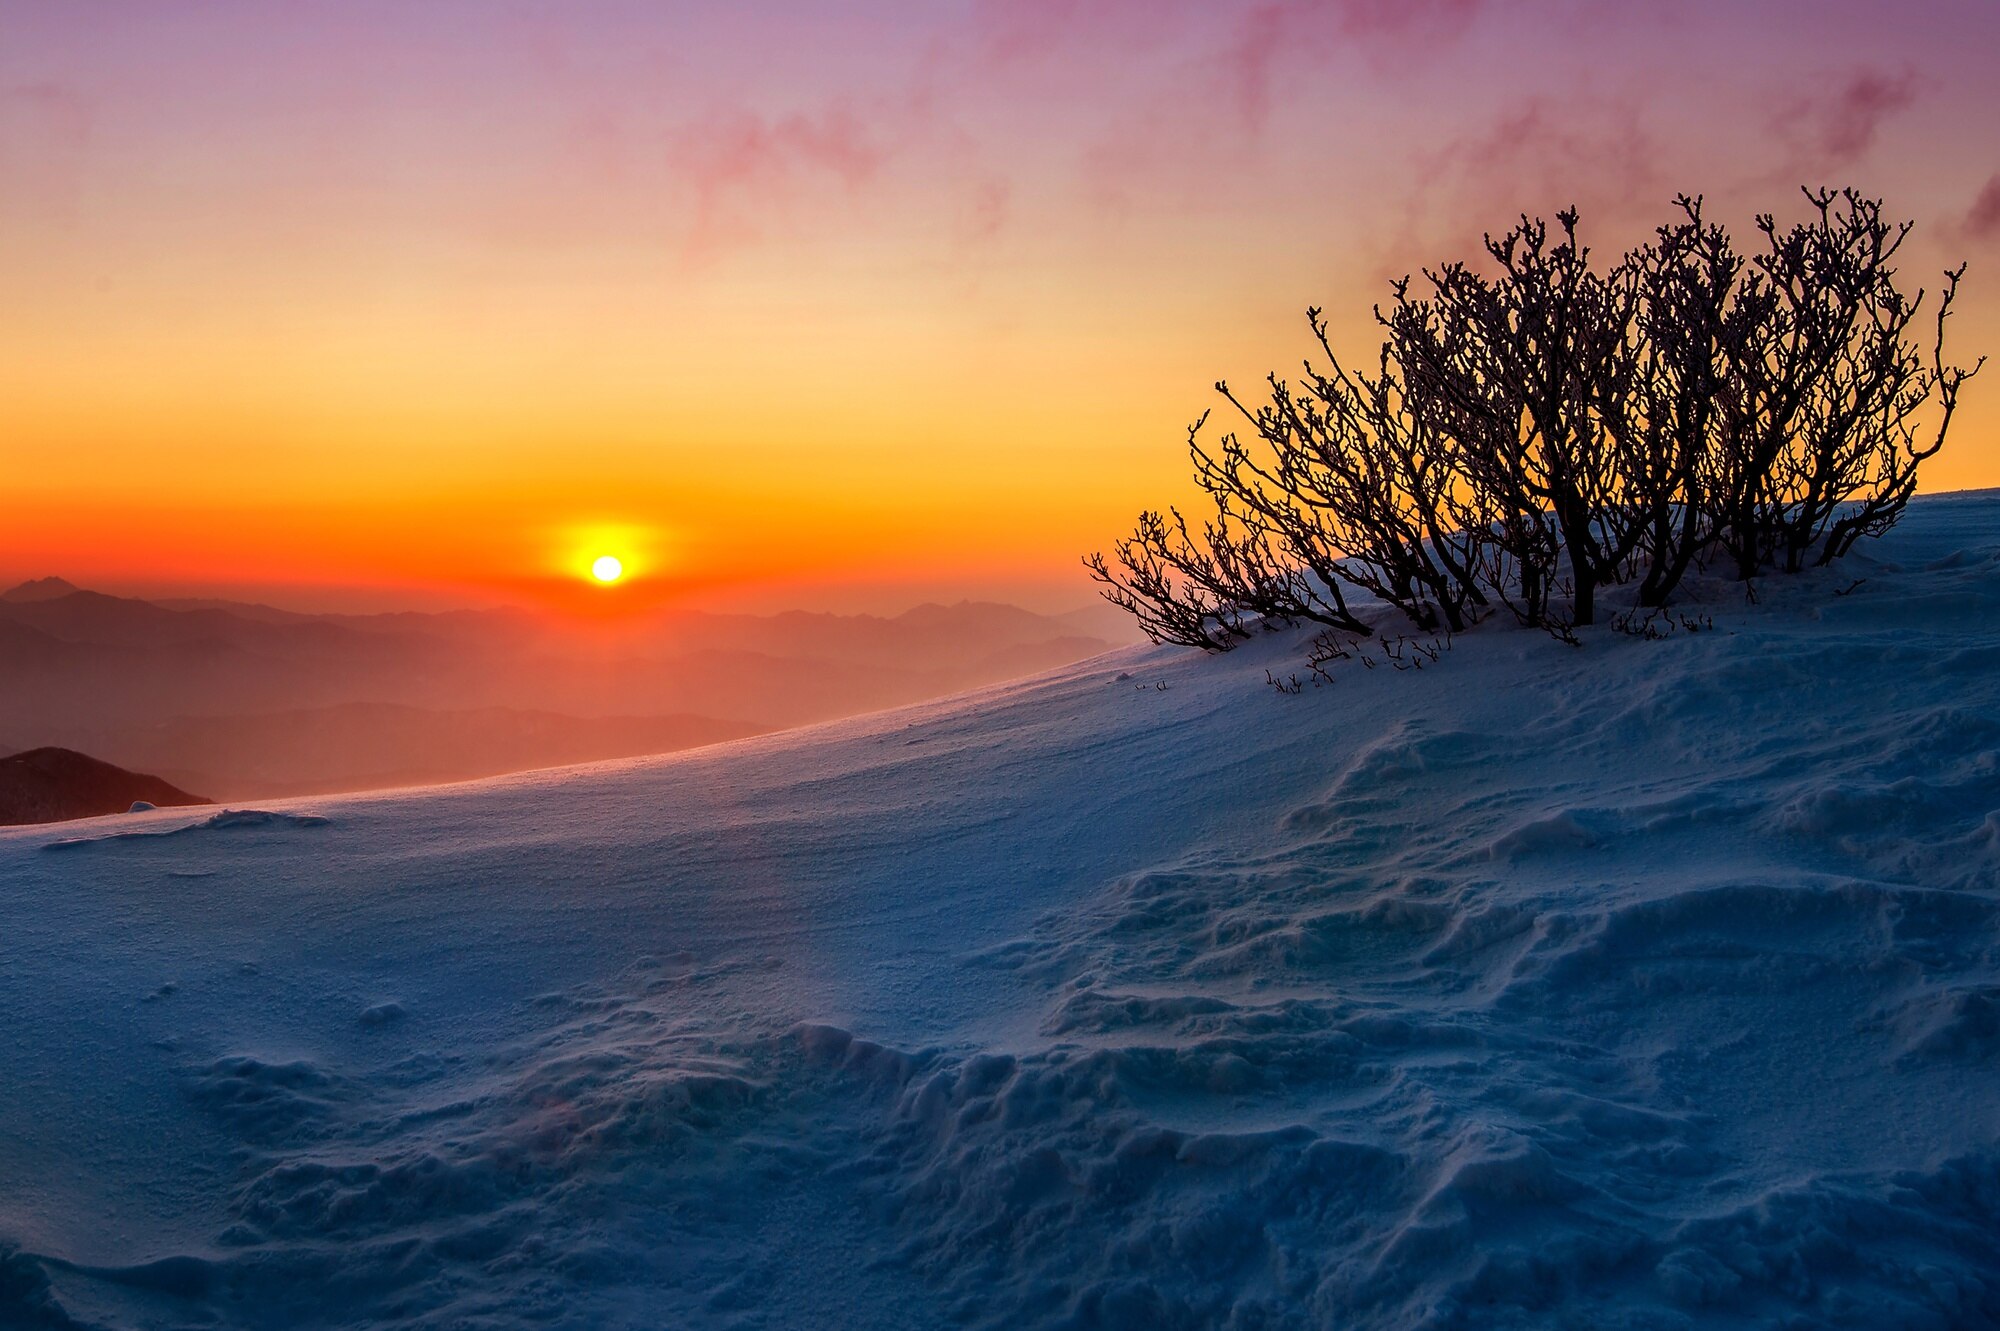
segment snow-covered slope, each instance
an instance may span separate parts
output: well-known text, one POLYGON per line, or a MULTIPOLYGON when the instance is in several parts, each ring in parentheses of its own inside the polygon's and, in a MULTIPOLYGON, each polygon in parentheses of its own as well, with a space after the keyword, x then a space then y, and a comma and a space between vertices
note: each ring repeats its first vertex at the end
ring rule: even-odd
POLYGON ((266 817, 159 812, 0 835, 0 1326, 805 1327, 1978 1326, 2000 1324, 2000 496, 1922 500, 1897 532, 1839 570, 1716 600, 1713 631, 1645 641, 1597 630, 1578 651, 1531 632, 1484 628, 1420 672, 1347 665, 1333 686, 1283 697, 1264 677, 1295 668, 1300 642, 1274 635, 1225 658, 1140 648, 951 702, 680 755, 436 789, 274 806, 266 817))

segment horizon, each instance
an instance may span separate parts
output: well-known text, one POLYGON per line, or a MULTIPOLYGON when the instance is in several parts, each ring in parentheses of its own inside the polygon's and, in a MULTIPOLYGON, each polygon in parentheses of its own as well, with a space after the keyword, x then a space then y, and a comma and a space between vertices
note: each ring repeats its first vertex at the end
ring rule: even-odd
MULTIPOLYGON (((551 614, 551 606, 520 600, 465 601, 448 599, 448 594, 374 588, 296 588, 253 584, 237 589, 225 584, 185 588, 171 584, 156 587, 134 582, 81 582, 58 572, 22 577, 0 574, 0 600, 44 584, 61 584, 65 594, 79 592, 147 602, 171 608, 197 603, 263 609, 310 616, 362 616, 412 614, 496 613, 551 614)), ((776 590, 763 600, 717 604, 640 597, 604 606, 615 619, 683 615, 741 615, 760 618, 802 614, 893 619, 925 609, 955 609, 986 606, 1023 610, 1040 617, 1058 618, 1105 610, 1102 599, 1088 593, 1064 599, 1058 594, 1039 604, 1033 598, 1011 599, 973 594, 977 589, 941 587, 930 597, 905 589, 866 587, 837 592, 807 604, 783 600, 776 590)))
MULTIPOLYGON (((2000 119, 2000 93, 1980 64, 2000 36, 1993 6, 1945 1, 1886 27, 1862 4, 1637 8, 1585 3, 1137 3, 781 4, 747 17, 727 7, 297 4, 278 9, 233 1, 194 7, 19 3, 0 20, 0 431, 11 464, 0 494, 0 571, 45 571, 152 595, 217 595, 335 607, 586 603, 589 560, 615 554, 628 571, 615 596, 709 607, 883 608, 961 594, 1045 607, 1089 598, 1078 558, 1122 532, 1142 500, 1192 493, 1174 446, 1220 377, 1247 383, 1306 354, 1305 307, 1325 306, 1344 352, 1369 353, 1369 311, 1394 275, 1476 250, 1480 233, 1575 202, 1592 245, 1613 254, 1664 217, 1677 190, 1707 193, 1713 214, 1743 229, 1754 211, 1796 214, 1800 184, 1857 184, 1918 225, 1902 267, 1927 288, 1948 261, 1972 263, 1952 342, 1970 354, 2000 345, 2000 162, 1961 149, 1964 127, 2000 119), (1308 156, 1294 150, 1303 126, 1328 127, 1308 156)), ((1930 491, 2000 483, 2000 411, 1977 393, 1923 479, 1930 491)))
MULTIPOLYGON (((782 585, 742 598, 724 600, 639 597, 611 607, 620 616, 686 613, 733 614, 767 617, 793 612, 892 619, 926 607, 954 608, 971 605, 997 605, 1057 618, 1104 610, 1103 597, 1087 584, 1078 588, 981 586, 967 583, 939 583, 924 591, 891 585, 860 584, 826 590, 814 600, 787 599, 790 589, 782 585)), ((538 614, 550 611, 550 604, 526 599, 464 599, 449 591, 406 588, 277 585, 253 583, 152 584, 140 579, 83 581, 56 571, 23 574, 0 569, 0 598, 31 583, 54 580, 78 590, 153 602, 214 601, 313 615, 435 614, 510 611, 538 614)), ((1912 499, 1917 503, 2000 490, 2000 476, 1993 483, 1953 488, 1923 487, 1912 499)))

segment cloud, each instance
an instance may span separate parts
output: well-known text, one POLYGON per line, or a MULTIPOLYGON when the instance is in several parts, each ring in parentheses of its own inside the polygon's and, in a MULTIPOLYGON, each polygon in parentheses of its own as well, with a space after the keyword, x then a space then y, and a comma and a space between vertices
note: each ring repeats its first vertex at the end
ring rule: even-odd
POLYGON ((83 163, 95 136, 96 115, 93 103, 78 91, 53 81, 0 86, 0 211, 32 212, 65 221, 74 217, 81 190, 83 163))
POLYGON ((1990 240, 2000 236, 2000 174, 1996 174, 1988 180, 1975 198, 1961 225, 1964 235, 1977 240, 1990 240))
POLYGON ((75 151, 87 146, 93 130, 94 115, 88 100, 71 88, 56 82, 38 82, 0 87, 0 114, 5 115, 10 140, 17 134, 36 140, 45 148, 60 151, 75 151))
POLYGON ((1287 59, 1323 59, 1344 50, 1375 58, 1428 41, 1448 40, 1460 34, 1476 17, 1484 0, 1272 0, 1253 5, 1237 16, 1224 57, 1233 102, 1247 125, 1261 131, 1269 116, 1275 84, 1287 59))
POLYGON ((1917 100, 1918 88, 1915 71, 1896 73, 1864 68, 1853 71, 1829 87, 1793 97, 1778 108, 1773 118, 1774 128, 1800 151, 1812 157, 1819 166, 1839 166, 1855 160, 1873 146, 1885 121, 1917 100))
POLYGON ((1171 72, 1178 96, 1186 96, 1190 81, 1209 83, 1251 131, 1260 131, 1267 121, 1287 66, 1307 65, 1344 52, 1370 58, 1406 53, 1411 44, 1453 38, 1473 20, 1486 0, 975 0, 968 18, 969 47, 975 64, 1001 68, 1081 57, 1103 66, 1127 63, 1134 54, 1176 49, 1181 55, 1171 72))
POLYGON ((1485 0, 1260 0, 1199 6, 1199 30, 1186 33, 1107 104, 1102 126, 1082 139, 1079 157, 1087 197, 1108 214, 1122 215, 1148 203, 1169 199, 1176 208, 1204 209, 1216 206, 1215 190, 1253 177, 1265 164, 1275 125, 1316 99, 1328 84, 1391 64, 1406 72, 1458 40, 1484 8, 1485 0))
POLYGON ((1418 182, 1403 222, 1385 248, 1403 257, 1384 266, 1384 275, 1407 271, 1409 250, 1455 252, 1469 258, 1476 252, 1479 229, 1504 230, 1523 213, 1548 218, 1570 204, 1580 209, 1585 243, 1620 247, 1641 236, 1672 197, 1667 156, 1635 105, 1619 100, 1575 99, 1561 103, 1534 97, 1498 112, 1486 129, 1451 142, 1416 165, 1411 177, 1418 182))
POLYGON ((797 111, 777 116, 740 108, 710 115, 680 128, 669 154, 678 172, 692 190, 694 218, 688 244, 689 256, 699 258, 761 236, 772 216, 785 212, 799 194, 827 181, 853 191, 875 179, 889 153, 875 130, 851 104, 839 100, 813 111, 797 111))
POLYGON ((1012 186, 1005 178, 992 176, 978 181, 971 186, 959 211, 955 234, 961 248, 982 245, 997 238, 1008 222, 1012 208, 1012 186))
POLYGON ((588 244, 608 234, 664 244, 683 265, 700 268, 735 252, 827 233, 849 223, 930 228, 963 259, 995 239, 1010 225, 1014 210, 1010 176, 957 121, 959 79, 929 77, 936 54, 928 48, 880 53, 882 66, 870 80, 836 79, 812 93, 779 85, 703 93, 702 64, 683 52, 670 68, 656 52, 575 52, 563 38, 536 30, 521 43, 521 61, 539 112, 533 133, 482 201, 481 225, 498 244, 549 248, 588 244), (899 207, 878 207, 892 196, 899 207))
POLYGON ((974 64, 1004 66, 1038 62, 1081 51, 1097 55, 1112 47, 1150 49, 1172 41, 1189 20, 1201 16, 1205 7, 1191 0, 974 0, 967 14, 964 42, 974 64))

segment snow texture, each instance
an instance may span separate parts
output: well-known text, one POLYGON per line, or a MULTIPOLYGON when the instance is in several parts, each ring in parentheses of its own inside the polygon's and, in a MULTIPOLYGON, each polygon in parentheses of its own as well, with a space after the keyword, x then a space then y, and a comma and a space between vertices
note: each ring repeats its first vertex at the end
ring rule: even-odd
POLYGON ((0 1326, 121 1328, 440 1327, 1981 1327, 2000 1323, 2000 496, 1921 500, 1895 534, 1833 571, 1709 593, 1713 630, 1648 641, 1593 629, 1581 649, 1493 625, 1419 672, 1343 665, 1333 686, 1282 696, 1264 678, 1296 667, 1300 638, 1274 634, 1226 657, 1137 648, 952 701, 663 758, 199 817, 171 809, 0 835, 0 1326))

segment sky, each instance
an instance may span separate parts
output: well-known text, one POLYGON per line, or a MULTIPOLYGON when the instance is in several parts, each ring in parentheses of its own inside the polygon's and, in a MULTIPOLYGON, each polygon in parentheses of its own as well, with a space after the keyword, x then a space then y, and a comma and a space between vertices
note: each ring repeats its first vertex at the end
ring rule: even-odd
MULTIPOLYGON (((328 606, 481 604, 566 596, 599 553, 626 561, 625 595, 709 606, 889 609, 968 594, 1061 609, 1090 599, 1077 557, 1127 530, 1134 512, 1187 494, 1184 427, 1212 401, 1212 383, 1294 368, 1309 349, 1304 308, 1325 306, 1341 348, 1371 354, 1370 310, 1394 276, 1476 251, 1482 233, 1574 202, 1592 245, 1610 254, 1643 237, 1685 190, 1744 233, 1757 212, 1796 215, 1801 184, 1855 185, 1920 224, 1903 264, 1914 285, 1969 261, 1955 348, 2000 352, 1999 6, 1988 0, 1906 3, 1571 0, 738 0, 0 0, 0 578, 60 575, 115 591, 229 594, 328 606)), ((1977 381, 1926 489, 2000 485, 2000 384, 1977 381)))

